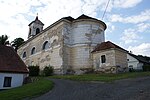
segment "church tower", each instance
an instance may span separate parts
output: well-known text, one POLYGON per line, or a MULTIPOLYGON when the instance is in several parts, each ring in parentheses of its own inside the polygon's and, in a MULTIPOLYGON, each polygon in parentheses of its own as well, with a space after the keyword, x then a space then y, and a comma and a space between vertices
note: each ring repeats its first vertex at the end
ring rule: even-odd
POLYGON ((28 39, 36 35, 42 31, 43 29, 44 24, 38 19, 38 15, 37 15, 34 21, 31 22, 28 26, 29 26, 29 30, 28 39))

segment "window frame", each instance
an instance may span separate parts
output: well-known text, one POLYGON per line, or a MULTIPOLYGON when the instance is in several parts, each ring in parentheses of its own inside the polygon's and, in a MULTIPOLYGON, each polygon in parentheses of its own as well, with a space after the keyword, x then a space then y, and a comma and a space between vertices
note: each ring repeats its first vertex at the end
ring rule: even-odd
POLYGON ((35 54, 36 52, 36 48, 34 46, 31 50, 31 55, 35 54))
POLYGON ((49 49, 49 42, 47 41, 45 41, 42 46, 42 50, 46 50, 49 49), (46 47, 46 45, 47 45, 47 46, 46 47))
POLYGON ((40 29, 38 28, 36 28, 36 35, 40 33, 40 29))
POLYGON ((11 87, 12 79, 12 77, 4 77, 3 87, 11 87))
POLYGON ((26 51, 24 51, 22 57, 22 58, 26 58, 26 54, 27 56, 26 51))
POLYGON ((31 28, 29 28, 29 35, 31 35, 31 28))
POLYGON ((106 63, 106 55, 101 55, 101 63, 106 63))

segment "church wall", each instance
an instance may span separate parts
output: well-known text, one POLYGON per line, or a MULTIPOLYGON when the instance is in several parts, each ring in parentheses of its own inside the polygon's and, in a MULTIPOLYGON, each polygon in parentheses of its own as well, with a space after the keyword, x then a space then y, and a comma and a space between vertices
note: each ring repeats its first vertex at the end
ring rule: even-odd
MULTIPOLYGON (((91 52, 96 45, 100 43, 105 41, 104 38, 104 31, 101 26, 98 22, 94 22, 90 20, 90 21, 87 20, 85 21, 74 22, 70 25, 68 25, 67 30, 68 31, 63 33, 67 33, 68 39, 65 39, 64 42, 70 48, 70 52, 67 54, 70 59, 66 60, 66 62, 70 62, 68 64, 69 68, 74 70, 78 73, 80 73, 79 70, 84 69, 92 68, 92 61, 91 52), (66 41, 67 40, 69 41, 66 41)), ((65 55, 66 57, 66 54, 65 55)), ((65 60, 64 61, 65 63, 65 60)))
POLYGON ((60 69, 58 70, 62 69, 63 62, 62 51, 63 44, 62 40, 63 41, 62 37, 63 23, 60 23, 54 27, 51 28, 46 31, 41 34, 41 32, 39 35, 35 36, 35 39, 34 36, 32 40, 32 38, 25 44, 18 49, 18 53, 25 63, 27 65, 36 65, 40 66, 40 69, 42 69, 46 66, 50 65, 54 67, 54 69, 60 69), (48 41, 49 43, 49 48, 45 50, 42 50, 43 45, 45 41, 48 41), (32 55, 31 56, 31 51, 34 46, 36 50, 36 53, 32 55), (23 52, 26 51, 26 55, 27 54, 25 58, 22 58, 23 52))
POLYGON ((115 51, 116 57, 115 55, 116 60, 115 58, 116 61, 116 65, 121 67, 124 68, 128 68, 127 59, 127 53, 119 50, 117 50, 115 51))
POLYGON ((88 46, 77 46, 75 47, 71 47, 71 58, 70 59, 71 65, 70 65, 73 69, 77 69, 90 68, 92 67, 91 63, 91 59, 90 55, 91 57, 90 53, 89 48, 88 46))
POLYGON ((72 39, 71 43, 74 45, 75 44, 90 44, 88 43, 97 44, 105 41, 104 36, 104 30, 101 26, 100 23, 96 22, 92 22, 92 21, 85 20, 85 21, 74 22, 72 26, 72 30, 71 39, 72 37, 71 41, 72 39))

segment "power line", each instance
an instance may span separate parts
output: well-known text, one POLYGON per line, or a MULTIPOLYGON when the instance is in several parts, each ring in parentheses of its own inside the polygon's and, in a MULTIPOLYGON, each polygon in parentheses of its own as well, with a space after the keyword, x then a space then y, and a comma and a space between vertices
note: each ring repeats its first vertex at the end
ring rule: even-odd
POLYGON ((104 17, 108 6, 110 1, 111 0, 108 0, 105 10, 103 14, 102 19, 102 21, 104 17))

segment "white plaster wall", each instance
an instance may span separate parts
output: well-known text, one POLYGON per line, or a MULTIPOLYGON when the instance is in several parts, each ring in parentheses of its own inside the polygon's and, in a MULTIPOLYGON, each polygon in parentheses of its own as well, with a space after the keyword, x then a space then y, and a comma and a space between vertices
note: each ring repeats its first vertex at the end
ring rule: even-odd
POLYGON ((79 21, 75 22, 72 24, 72 28, 68 28, 68 29, 72 29, 71 30, 69 38, 71 38, 70 41, 71 45, 70 45, 72 49, 70 56, 71 58, 71 64, 72 68, 77 69, 84 68, 88 68, 92 67, 92 64, 91 53, 88 52, 91 52, 93 49, 95 45, 100 44, 100 43, 105 41, 104 30, 100 25, 98 22, 89 21, 85 20, 87 21, 79 21))
POLYGON ((128 68, 131 64, 133 67, 133 69, 142 69, 143 64, 141 63, 139 63, 139 61, 133 57, 128 54, 127 55, 127 59, 129 59, 128 64, 128 68))
POLYGON ((70 67, 71 66, 73 67, 71 68, 77 69, 84 68, 88 68, 92 66, 91 63, 92 65, 91 60, 89 52, 89 48, 87 47, 80 46, 78 47, 74 47, 70 49, 72 49, 71 54, 71 59, 70 57, 71 63, 70 67))
POLYGON ((48 28, 48 29, 41 34, 37 35, 36 38, 31 39, 31 40, 21 47, 19 48, 17 52, 20 56, 27 66, 32 65, 36 65, 40 66, 41 71, 45 66, 49 66, 50 65, 54 67, 54 69, 60 69, 63 63, 62 54, 62 43, 63 45, 62 36, 63 22, 53 27, 48 28), (42 48, 45 41, 48 41, 49 43, 50 44, 48 49, 44 50, 42 48), (36 50, 36 53, 32 55, 31 56, 31 51, 34 46, 36 50), (26 51, 26 56, 27 54, 26 58, 22 58, 23 52, 26 51), (55 43, 54 41, 55 39, 55 43))
POLYGON ((23 84, 24 74, 20 74, 8 73, 0 73, 0 89, 8 89, 20 86, 23 84), (12 77, 11 83, 11 87, 3 87, 4 81, 4 77, 12 77))
POLYGON ((77 25, 75 24, 72 28, 72 34, 70 35, 72 35, 71 39, 72 37, 71 41, 72 39, 71 43, 74 44, 82 44, 80 43, 84 44, 87 43, 85 44, 90 43, 95 43, 97 44, 105 41, 104 32, 101 28, 100 30, 100 26, 96 25, 92 25, 91 23, 87 24, 78 23, 77 25))

